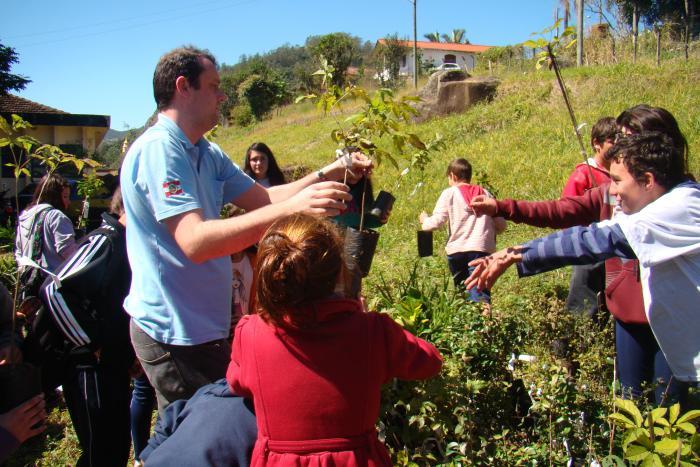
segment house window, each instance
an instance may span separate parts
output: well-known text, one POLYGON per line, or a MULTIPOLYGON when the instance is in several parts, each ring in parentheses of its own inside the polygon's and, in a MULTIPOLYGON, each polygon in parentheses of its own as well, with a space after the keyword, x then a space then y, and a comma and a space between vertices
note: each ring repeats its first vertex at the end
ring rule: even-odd
POLYGON ((407 56, 403 54, 401 62, 401 67, 404 68, 406 67, 407 60, 407 56))
POLYGON ((453 54, 446 54, 443 59, 443 62, 446 63, 456 63, 456 56, 453 54))

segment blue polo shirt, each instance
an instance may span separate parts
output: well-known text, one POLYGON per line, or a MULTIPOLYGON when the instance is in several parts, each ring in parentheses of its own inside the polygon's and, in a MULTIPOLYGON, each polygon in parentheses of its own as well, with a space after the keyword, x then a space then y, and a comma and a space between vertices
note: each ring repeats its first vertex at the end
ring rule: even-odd
POLYGON ((126 230, 128 255, 132 271, 132 281, 130 291, 124 302, 125 310, 147 334, 159 342, 177 345, 194 345, 227 337, 230 325, 232 269, 229 255, 195 264, 186 257, 163 222, 168 218, 200 208, 205 219, 218 219, 223 203, 232 200, 249 190, 255 182, 235 165, 217 145, 203 138, 193 145, 173 121, 161 114, 157 123, 135 141, 125 157, 121 170, 121 184, 128 225, 126 230))

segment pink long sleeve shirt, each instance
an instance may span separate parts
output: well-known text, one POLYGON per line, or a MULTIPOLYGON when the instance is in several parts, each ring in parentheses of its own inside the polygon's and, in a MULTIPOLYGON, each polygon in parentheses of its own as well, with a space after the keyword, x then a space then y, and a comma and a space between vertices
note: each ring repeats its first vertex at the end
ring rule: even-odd
MULTIPOLYGON (((461 252, 474 251, 493 253, 496 248, 496 225, 494 220, 491 216, 485 215, 476 216, 474 212, 469 206, 460 192, 459 186, 452 186, 442 192, 437 202, 432 215, 426 218, 422 223, 422 230, 436 230, 449 221, 449 237, 445 248, 445 252, 449 255, 461 252)), ((491 195, 480 187, 473 185, 466 185, 469 198, 478 194, 491 195)))

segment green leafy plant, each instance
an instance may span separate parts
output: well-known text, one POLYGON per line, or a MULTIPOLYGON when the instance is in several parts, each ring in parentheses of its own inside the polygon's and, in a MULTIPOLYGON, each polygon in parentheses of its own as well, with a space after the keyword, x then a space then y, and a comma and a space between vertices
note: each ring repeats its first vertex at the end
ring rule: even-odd
POLYGON ((83 228, 87 225, 87 221, 89 217, 90 199, 99 193, 104 187, 104 182, 94 170, 92 172, 84 174, 82 179, 77 182, 77 189, 78 195, 84 198, 83 205, 78 221, 78 227, 83 228))
POLYGON ((643 415, 632 400, 618 399, 614 401, 615 406, 619 411, 612 413, 608 417, 611 422, 618 424, 624 428, 622 447, 625 459, 635 464, 646 466, 690 466, 697 465, 700 461, 700 437, 697 432, 696 426, 691 422, 700 417, 700 410, 691 410, 684 414, 680 414, 680 404, 674 404, 670 408, 662 407, 655 408, 643 415))

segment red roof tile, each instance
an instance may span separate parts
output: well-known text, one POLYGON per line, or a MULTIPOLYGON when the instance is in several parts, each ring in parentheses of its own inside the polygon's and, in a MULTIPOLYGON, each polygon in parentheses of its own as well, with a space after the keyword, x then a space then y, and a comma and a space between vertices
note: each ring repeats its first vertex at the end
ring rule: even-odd
POLYGON ((67 112, 34 102, 15 95, 7 94, 5 95, 0 95, 0 113, 7 113, 24 114, 28 113, 57 114, 67 114, 67 112))
MULTIPOLYGON (((470 44, 463 44, 439 42, 417 41, 416 45, 418 49, 437 50, 461 52, 474 53, 483 52, 494 46, 470 44)), ((406 47, 413 48, 413 41, 399 41, 406 47)), ((385 44, 385 39, 379 39, 378 44, 385 44)))

